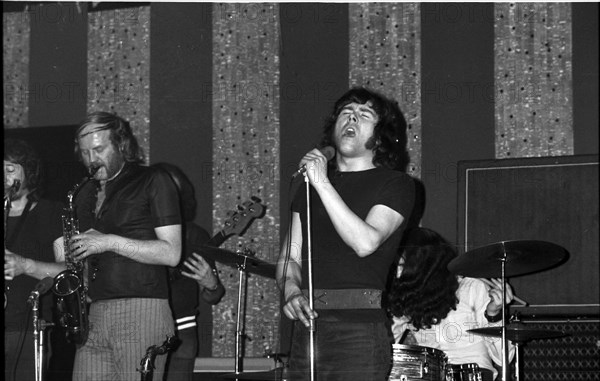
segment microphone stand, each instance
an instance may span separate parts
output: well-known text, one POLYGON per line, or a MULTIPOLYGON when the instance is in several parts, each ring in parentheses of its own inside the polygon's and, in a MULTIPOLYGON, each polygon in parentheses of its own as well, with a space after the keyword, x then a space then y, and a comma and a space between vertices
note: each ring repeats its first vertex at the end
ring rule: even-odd
POLYGON ((55 325, 53 323, 49 323, 39 318, 39 301, 40 291, 33 291, 30 296, 28 302, 32 304, 33 320, 34 353, 35 369, 35 381, 43 381, 43 357, 44 335, 44 331, 46 327, 55 325))
POLYGON ((506 313, 505 301, 506 299, 506 292, 505 277, 506 279, 505 268, 507 259, 507 255, 506 250, 504 247, 504 243, 502 243, 503 251, 501 261, 501 268, 502 290, 502 307, 501 311, 502 315, 502 347, 502 381, 509 381, 508 374, 508 369, 509 365, 508 361, 507 340, 506 313))
MULTIPOLYGON (((307 218, 307 251, 308 273, 309 306, 311 310, 314 310, 313 286, 312 259, 311 225, 310 202, 310 186, 308 176, 304 172, 304 178, 306 185, 307 218)), ((309 319, 309 345, 310 367, 310 380, 315 381, 315 324, 314 319, 309 319)))

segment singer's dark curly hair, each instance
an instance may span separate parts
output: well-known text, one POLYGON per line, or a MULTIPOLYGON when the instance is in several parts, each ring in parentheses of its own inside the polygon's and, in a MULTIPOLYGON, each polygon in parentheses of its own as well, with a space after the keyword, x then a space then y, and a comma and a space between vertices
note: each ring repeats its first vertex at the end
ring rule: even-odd
POLYGON ((6 139, 4 142, 4 160, 20 165, 24 168, 25 184, 21 185, 26 186, 29 191, 28 198, 34 201, 38 200, 41 194, 43 178, 42 163, 40 157, 32 145, 25 141, 20 139, 6 139))
POLYGON ((407 123, 397 103, 374 91, 363 87, 353 87, 335 102, 333 111, 325 122, 323 137, 320 144, 321 147, 334 146, 333 135, 337 118, 344 107, 351 103, 363 104, 370 103, 371 108, 376 112, 379 120, 374 129, 371 145, 374 152, 373 164, 377 166, 386 167, 391 169, 405 171, 408 161, 408 154, 406 149, 407 141, 406 137, 407 123))
POLYGON ((94 131, 111 130, 110 139, 115 148, 122 154, 123 158, 126 162, 130 162, 139 163, 143 162, 143 152, 136 139, 128 122, 119 116, 106 112, 97 111, 87 115, 86 119, 82 122, 76 132, 75 139, 75 153, 80 158, 78 139, 82 137, 81 133, 85 128, 91 124, 96 124, 101 125, 94 131))
POLYGON ((403 269, 400 277, 393 280, 389 295, 389 309, 392 314, 399 317, 404 316, 410 318, 409 322, 417 329, 428 328, 446 317, 450 310, 455 309, 458 302, 456 292, 459 286, 457 276, 451 273, 447 268, 448 263, 457 256, 455 249, 438 233, 428 228, 413 228, 407 233, 402 256, 404 260, 403 269))

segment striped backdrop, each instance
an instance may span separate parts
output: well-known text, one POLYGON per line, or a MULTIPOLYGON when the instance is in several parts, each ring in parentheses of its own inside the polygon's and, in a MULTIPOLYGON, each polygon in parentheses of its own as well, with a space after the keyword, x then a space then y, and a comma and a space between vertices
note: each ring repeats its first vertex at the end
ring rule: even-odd
MULTIPOLYGON (((277 255, 282 226, 279 207, 280 189, 280 58, 283 45, 281 38, 280 5, 270 3, 252 4, 214 4, 212 11, 212 139, 213 229, 217 231, 227 217, 227 212, 252 196, 259 196, 268 207, 265 217, 254 223, 244 238, 230 240, 225 247, 235 251, 249 249, 261 259, 273 263, 277 255)), ((493 7, 495 72, 492 87, 486 92, 495 105, 495 158, 569 155, 573 153, 572 50, 571 3, 498 3, 493 7)), ((409 123, 408 138, 411 161, 408 171, 416 177, 421 177, 422 124, 421 119, 421 84, 426 73, 421 72, 421 5, 408 3, 354 3, 349 5, 348 21, 349 29, 348 85, 366 85, 397 99, 409 123)), ((110 110, 130 120, 150 163, 153 159, 149 156, 150 132, 150 30, 151 6, 88 12, 88 47, 87 62, 88 110, 110 110)), ((28 15, 23 12, 4 13, 3 20, 4 128, 28 127, 28 58, 29 40, 28 15)), ((261 356, 267 350, 276 350, 279 337, 279 301, 274 281, 251 275, 247 285, 246 333, 251 340, 246 342, 246 356, 261 356)), ((237 307, 238 273, 235 269, 219 266, 220 275, 227 289, 227 297, 213 309, 213 355, 221 357, 233 356, 237 307)), ((447 18, 460 17, 446 9, 446 13, 438 16, 447 18)), ((441 89, 451 98, 453 88, 441 89)))

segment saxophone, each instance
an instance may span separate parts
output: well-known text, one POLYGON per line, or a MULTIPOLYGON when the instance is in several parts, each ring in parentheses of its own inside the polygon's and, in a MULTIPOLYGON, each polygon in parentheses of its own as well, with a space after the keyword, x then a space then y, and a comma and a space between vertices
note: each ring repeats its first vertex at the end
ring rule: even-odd
POLYGON ((181 340, 175 336, 167 336, 167 338, 161 346, 152 345, 148 347, 145 355, 142 359, 140 363, 140 368, 136 369, 141 373, 141 381, 152 381, 154 373, 155 365, 155 360, 157 355, 161 355, 165 354, 170 351, 177 349, 181 342, 181 340))
POLYGON ((90 170, 90 174, 79 184, 75 185, 74 189, 68 192, 67 196, 68 200, 67 207, 63 209, 62 221, 63 231, 63 238, 65 249, 65 261, 67 269, 58 274, 55 278, 52 290, 57 297, 57 306, 59 317, 59 325, 67 329, 67 340, 72 343, 81 345, 86 342, 88 335, 87 292, 87 288, 84 283, 84 262, 75 260, 69 246, 70 241, 72 236, 79 234, 79 222, 76 216, 73 200, 80 189, 92 178, 100 167, 95 167, 90 170))

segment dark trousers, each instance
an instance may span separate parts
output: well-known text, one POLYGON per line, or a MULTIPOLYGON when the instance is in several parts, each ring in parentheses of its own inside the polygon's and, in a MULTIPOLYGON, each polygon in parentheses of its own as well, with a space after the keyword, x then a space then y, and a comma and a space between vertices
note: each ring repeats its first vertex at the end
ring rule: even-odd
MULTIPOLYGON (((373 323, 321 322, 317 319, 315 332, 315 380, 340 381, 385 381, 391 368, 391 345, 392 341, 389 327, 383 322, 373 323)), ((295 322, 292 338, 292 346, 290 355, 288 380, 310 380, 309 330, 300 322, 295 322)))

